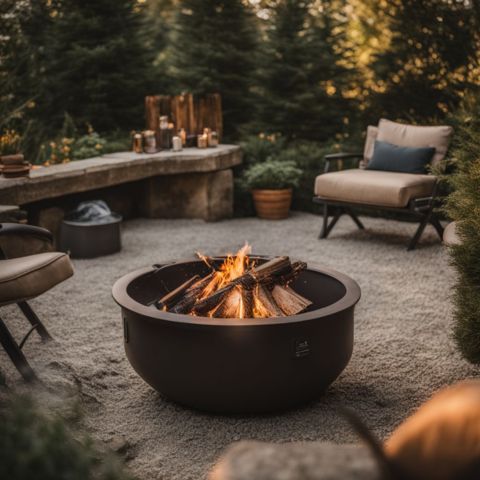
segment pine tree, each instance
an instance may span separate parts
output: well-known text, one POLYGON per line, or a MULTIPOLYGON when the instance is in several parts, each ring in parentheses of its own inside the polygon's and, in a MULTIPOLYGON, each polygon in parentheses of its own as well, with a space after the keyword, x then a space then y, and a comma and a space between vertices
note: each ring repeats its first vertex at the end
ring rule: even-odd
POLYGON ((178 92, 185 91, 199 94, 212 93, 221 93, 224 121, 224 134, 231 139, 237 136, 242 125, 251 119, 253 99, 251 93, 252 81, 255 65, 256 34, 254 17, 241 0, 182 0, 178 4, 170 54, 170 74, 176 82, 178 92))
POLYGON ((50 2, 50 7, 46 2, 26 0, 3 0, 0 4, 0 23, 1 27, 0 44, 0 127, 10 127, 19 128, 28 116, 29 111, 38 95, 37 85, 42 71, 42 51, 45 44, 44 35, 51 22, 50 9, 54 2, 50 2))
POLYGON ((272 17, 267 28, 267 41, 260 69, 260 81, 262 96, 260 119, 264 130, 271 132, 279 132, 289 138, 299 138, 315 140, 325 140, 331 138, 342 130, 344 121, 349 115, 349 103, 343 95, 348 83, 349 71, 340 65, 341 55, 334 45, 339 44, 338 31, 342 28, 334 18, 333 11, 338 2, 332 1, 323 1, 320 8, 315 8, 315 1, 281 0, 271 10, 272 17))
POLYGON ((447 207, 447 213, 455 222, 462 244, 450 247, 453 264, 456 268, 458 273, 454 294, 455 314, 454 336, 458 346, 465 358, 474 363, 480 364, 480 132, 480 94, 478 90, 475 95, 468 96, 465 101, 463 107, 455 116, 456 130, 454 156, 456 170, 450 180, 454 190, 448 198, 447 207))
POLYGON ((390 2, 384 2, 383 8, 376 10, 387 19, 389 35, 388 45, 382 45, 372 65, 375 87, 372 92, 372 117, 386 116, 417 121, 434 121, 455 110, 465 91, 471 88, 473 84, 478 83, 478 60, 480 21, 478 2, 449 2, 442 0, 395 0, 390 2))
POLYGON ((142 17, 137 2, 133 0, 59 0, 58 8, 52 13, 54 20, 47 33, 44 58, 44 73, 39 80, 38 88, 41 92, 37 109, 38 120, 50 124, 52 130, 60 128, 66 111, 79 125, 92 124, 98 131, 111 131, 117 129, 129 129, 143 125, 144 96, 150 92, 152 79, 150 69, 152 57, 143 47, 141 37, 142 17))

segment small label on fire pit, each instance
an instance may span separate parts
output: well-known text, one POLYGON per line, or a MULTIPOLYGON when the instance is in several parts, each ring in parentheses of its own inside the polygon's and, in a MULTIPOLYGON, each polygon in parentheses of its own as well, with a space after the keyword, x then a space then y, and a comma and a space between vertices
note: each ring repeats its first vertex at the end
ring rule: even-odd
POLYGON ((294 354, 296 358, 299 358, 307 356, 310 354, 310 346, 308 340, 304 339, 296 339, 294 343, 294 354))

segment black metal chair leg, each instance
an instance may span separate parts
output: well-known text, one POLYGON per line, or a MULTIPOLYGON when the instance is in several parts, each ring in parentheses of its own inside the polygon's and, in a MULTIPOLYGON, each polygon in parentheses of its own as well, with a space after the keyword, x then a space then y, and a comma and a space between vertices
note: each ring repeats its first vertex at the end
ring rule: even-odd
POLYGON ((338 210, 335 214, 331 222, 330 223, 327 228, 327 232, 325 238, 328 236, 333 229, 336 224, 341 216, 342 216, 343 212, 342 210, 338 210))
POLYGON ((434 227, 437 233, 441 240, 443 240, 444 227, 442 225, 439 220, 437 216, 432 215, 431 219, 430 217, 430 222, 433 227, 434 227))
POLYGON ((410 241, 408 245, 407 250, 408 251, 414 250, 418 242, 426 227, 430 220, 430 212, 423 217, 414 235, 410 241))
POLYGON ((11 334, 4 322, 0 318, 0 342, 3 347, 17 369, 25 380, 29 382, 37 380, 37 377, 20 348, 11 334))
POLYGON ((359 229, 364 230, 365 228, 363 224, 358 217, 354 212, 354 211, 349 208, 345 208, 345 211, 351 218, 357 226, 359 229))
POLYGON ((21 310, 32 326, 37 328, 36 329, 43 341, 47 341, 52 340, 51 336, 44 325, 30 306, 26 301, 22 301, 17 303, 17 304, 21 310))
POLYGON ((323 216, 322 227, 319 236, 320 239, 323 239, 327 237, 328 233, 328 212, 329 214, 328 208, 328 204, 324 203, 323 208, 323 216))

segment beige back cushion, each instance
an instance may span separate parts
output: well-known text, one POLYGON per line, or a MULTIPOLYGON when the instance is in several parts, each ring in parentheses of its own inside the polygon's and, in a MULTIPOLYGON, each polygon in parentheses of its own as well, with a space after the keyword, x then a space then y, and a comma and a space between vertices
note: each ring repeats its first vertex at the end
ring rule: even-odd
POLYGON ((364 149, 364 161, 362 166, 366 166, 372 158, 374 149, 375 140, 377 139, 378 131, 378 127, 374 126, 367 126, 367 132, 364 149))
POLYGON ((436 151, 432 160, 432 165, 437 165, 444 159, 448 149, 453 131, 452 126, 417 126, 401 124, 385 119, 380 119, 378 126, 378 132, 376 136, 376 140, 391 143, 395 145, 407 147, 434 147, 436 151))

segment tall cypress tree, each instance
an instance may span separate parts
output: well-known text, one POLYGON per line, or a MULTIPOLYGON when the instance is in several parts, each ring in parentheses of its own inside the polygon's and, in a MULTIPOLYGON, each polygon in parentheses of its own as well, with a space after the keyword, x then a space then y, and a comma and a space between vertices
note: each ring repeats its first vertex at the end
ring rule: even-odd
POLYGON ((220 93, 222 97, 225 136, 233 138, 238 134, 242 125, 252 117, 252 98, 251 91, 255 62, 256 31, 254 17, 241 0, 181 0, 178 4, 170 54, 170 73, 176 82, 178 91, 187 91, 198 94, 213 93, 220 93))
POLYGON ((272 132, 280 132, 288 138, 300 138, 316 140, 325 140, 342 131, 344 119, 349 113, 349 104, 343 95, 348 82, 349 71, 340 64, 341 55, 334 45, 339 43, 336 30, 340 30, 338 22, 333 19, 332 10, 338 2, 324 1, 321 9, 315 8, 313 0, 280 0, 272 9, 272 16, 267 29, 267 41, 260 69, 261 106, 260 119, 264 130, 272 132))

